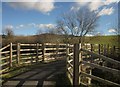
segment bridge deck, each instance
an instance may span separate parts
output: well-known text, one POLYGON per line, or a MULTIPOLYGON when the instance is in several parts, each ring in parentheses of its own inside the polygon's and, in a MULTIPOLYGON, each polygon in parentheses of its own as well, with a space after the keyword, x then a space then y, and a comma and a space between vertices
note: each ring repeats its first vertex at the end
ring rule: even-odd
POLYGON ((42 64, 44 65, 36 68, 34 68, 34 69, 18 75, 9 79, 4 83, 2 87, 29 87, 27 86, 36 87, 45 87, 45 85, 50 85, 54 87, 56 83, 56 76, 62 74, 66 73, 65 72, 65 60, 63 60, 59 61, 61 60, 58 61, 45 64, 42 64))

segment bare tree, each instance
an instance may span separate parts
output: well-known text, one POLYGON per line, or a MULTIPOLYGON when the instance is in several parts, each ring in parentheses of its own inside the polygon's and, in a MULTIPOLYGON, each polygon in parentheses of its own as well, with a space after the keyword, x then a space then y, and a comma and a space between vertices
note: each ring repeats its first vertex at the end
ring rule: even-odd
POLYGON ((97 21, 99 17, 98 18, 98 14, 93 11, 90 11, 87 7, 83 9, 84 8, 82 8, 77 11, 72 11, 64 14, 60 17, 61 18, 57 20, 57 29, 59 33, 67 35, 78 36, 80 37, 79 42, 79 43, 83 42, 84 38, 85 35, 94 31, 94 30, 97 25, 97 21))
POLYGON ((14 33, 12 29, 10 28, 5 28, 3 31, 3 35, 7 35, 5 36, 10 37, 14 35, 14 33))
POLYGON ((7 27, 5 28, 4 28, 2 32, 4 37, 2 40, 2 44, 3 46, 9 44, 10 42, 14 42, 14 33, 12 29, 13 28, 7 27))

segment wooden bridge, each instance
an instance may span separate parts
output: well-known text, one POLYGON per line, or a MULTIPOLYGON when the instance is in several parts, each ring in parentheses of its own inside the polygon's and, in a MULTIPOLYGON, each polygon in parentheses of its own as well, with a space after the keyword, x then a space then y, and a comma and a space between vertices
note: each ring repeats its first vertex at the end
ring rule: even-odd
POLYGON ((84 44, 84 46, 81 46, 81 44, 76 44, 72 45, 68 44, 53 44, 49 43, 39 44, 40 43, 34 44, 23 44, 17 43, 19 44, 14 44, 10 43, 10 44, 0 49, 1 57, 1 66, 2 68, 0 72, 2 74, 8 71, 9 71, 9 69, 14 67, 18 65, 27 64, 34 64, 42 62, 46 62, 48 64, 43 64, 43 66, 38 67, 32 70, 25 73, 23 73, 7 80, 5 82, 3 85, 3 86, 7 87, 11 85, 18 86, 24 86, 22 87, 29 85, 38 86, 51 85, 56 84, 55 79, 54 81, 53 77, 56 78, 55 75, 58 74, 62 73, 66 73, 69 79, 69 80, 73 86, 80 85, 90 86, 91 85, 96 81, 101 82, 101 84, 113 86, 120 86, 120 82, 119 80, 116 82, 108 80, 104 78, 100 77, 94 75, 94 70, 99 69, 105 72, 107 71, 108 72, 112 73, 112 75, 119 77, 120 80, 120 66, 119 68, 120 62, 111 58, 107 57, 108 54, 114 55, 114 56, 118 57, 120 52, 119 48, 114 46, 112 47, 108 45, 92 44, 84 44), (111 64, 110 66, 108 65, 111 64))

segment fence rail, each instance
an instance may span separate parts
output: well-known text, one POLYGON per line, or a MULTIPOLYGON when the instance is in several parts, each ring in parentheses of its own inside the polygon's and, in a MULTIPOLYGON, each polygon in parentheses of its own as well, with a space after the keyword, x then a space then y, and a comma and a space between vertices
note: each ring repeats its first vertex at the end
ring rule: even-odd
POLYGON ((56 59, 56 60, 61 58, 66 55, 66 50, 67 49, 63 48, 67 46, 64 44, 53 44, 49 43, 39 44, 40 43, 32 44, 19 44, 21 43, 13 44, 11 43, 6 46, 0 49, 0 53, 1 57, 0 59, 1 61, 1 65, 0 65, 2 68, 0 71, 0 73, 4 72, 10 68, 14 67, 16 64, 19 65, 25 63, 31 63, 35 62, 51 60, 56 59))
MULTIPOLYGON (((95 81, 101 82, 107 85, 113 85, 117 87, 120 86, 120 83, 116 83, 108 80, 104 78, 104 80, 102 77, 96 76, 92 74, 92 69, 97 68, 97 69, 101 69, 102 71, 106 71, 112 73, 114 75, 118 75, 116 76, 120 77, 120 70, 106 66, 107 65, 103 63, 108 63, 108 62, 115 65, 116 66, 120 66, 120 62, 111 58, 107 57, 106 56, 106 55, 108 51, 108 49, 110 54, 110 49, 102 48, 104 49, 99 48, 102 46, 98 44, 97 44, 93 46, 93 44, 86 44, 83 46, 80 45, 82 44, 74 44, 74 47, 73 45, 72 49, 68 46, 67 47, 67 74, 70 81, 73 86, 79 85, 81 84, 87 86, 91 85, 92 84, 91 81, 93 80, 97 80, 95 81), (102 66, 99 62, 102 61, 102 66), (98 60, 98 62, 96 62, 94 61, 98 60), (72 50, 72 51, 71 53, 70 50, 72 50), (97 47, 94 47, 95 46, 97 47)), ((106 45, 102 45, 105 47, 106 47, 106 45)), ((115 47, 112 48, 114 48, 114 52, 115 51, 115 47)), ((117 47, 116 46, 117 50, 118 51, 119 51, 117 47)), ((113 53, 116 54, 115 52, 113 53)))
POLYGON ((67 75, 70 81, 73 86, 82 84, 87 86, 92 84, 91 82, 92 80, 96 80, 99 82, 101 82, 110 85, 120 86, 120 84, 104 79, 97 76, 94 76, 92 73, 92 69, 97 68, 111 73, 120 75, 120 70, 119 70, 115 68, 106 66, 105 62, 106 63, 108 62, 117 66, 119 66, 120 64, 120 62, 116 60, 109 58, 108 54, 113 55, 116 57, 118 57, 120 53, 120 49, 119 48, 114 46, 112 48, 110 45, 92 44, 86 44, 83 46, 80 45, 82 44, 56 44, 48 43, 38 44, 40 43, 32 44, 19 44, 21 43, 13 44, 11 43, 6 46, 0 49, 0 54, 1 56, 0 61, 1 59, 1 64, 0 66, 3 68, 0 70, 0 74, 1 73, 6 71, 10 69, 9 68, 13 67, 17 64, 18 65, 25 63, 32 63, 42 61, 46 61, 55 60, 63 58, 65 58, 67 59, 66 64, 67 75), (102 62, 102 65, 99 63, 102 62))

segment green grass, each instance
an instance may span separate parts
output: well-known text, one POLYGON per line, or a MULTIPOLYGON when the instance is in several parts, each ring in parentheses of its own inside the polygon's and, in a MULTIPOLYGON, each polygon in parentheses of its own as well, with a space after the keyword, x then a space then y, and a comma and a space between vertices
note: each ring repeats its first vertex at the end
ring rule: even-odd
POLYGON ((19 74, 27 71, 35 68, 36 66, 36 68, 42 65, 44 63, 39 62, 41 63, 31 64, 23 64, 16 66, 15 66, 11 68, 7 71, 1 75, 2 80, 4 83, 4 79, 5 80, 19 74))
MULTIPOLYGON (((60 35, 50 34, 41 34, 39 37, 35 35, 36 36, 14 36, 14 41, 11 42, 14 43, 19 43, 17 42, 22 43, 38 43, 36 42, 40 43, 44 43, 47 42, 45 43, 51 42, 49 43, 54 43, 59 42, 57 43, 62 43, 67 42, 65 41, 69 39, 64 39, 64 35, 60 35), (24 37, 24 41, 23 39, 24 37)), ((111 35, 107 36, 98 36, 88 37, 84 37, 86 38, 85 42, 89 43, 102 44, 119 45, 118 44, 118 39, 120 36, 120 35, 111 35)), ((4 46, 8 43, 10 42, 7 42, 7 38, 3 38, 2 41, 3 39, 2 43, 4 43, 2 45, 4 46)), ((70 41, 71 43, 75 43, 78 42, 79 37, 75 37, 76 39, 70 41)))
POLYGON ((117 46, 120 45, 118 41, 118 39, 120 36, 93 36, 95 37, 90 37, 86 38, 86 41, 90 42, 89 43, 102 44, 108 44, 117 46))

